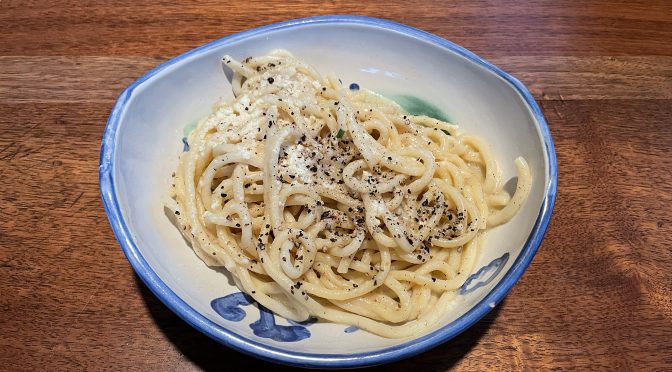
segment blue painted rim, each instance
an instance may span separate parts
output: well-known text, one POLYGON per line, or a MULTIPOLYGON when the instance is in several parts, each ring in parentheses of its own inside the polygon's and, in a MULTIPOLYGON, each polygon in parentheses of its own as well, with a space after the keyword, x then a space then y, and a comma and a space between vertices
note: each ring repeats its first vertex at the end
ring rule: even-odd
POLYGON ((550 220, 557 192, 557 161, 551 134, 542 112, 527 88, 515 78, 497 67, 464 48, 442 38, 418 29, 391 21, 368 17, 340 15, 331 15, 297 19, 257 28, 222 38, 187 52, 162 64, 150 71, 125 89, 118 98, 108 119, 102 141, 99 168, 99 178, 102 200, 113 231, 132 267, 154 294, 167 306, 193 327, 223 344, 250 355, 269 361, 300 367, 345 368, 359 367, 387 363, 418 354, 451 339, 482 318, 492 309, 489 304, 499 304, 529 265, 540 245, 550 220), (400 33, 451 51, 493 72, 511 84, 524 99, 535 118, 544 141, 548 165, 548 177, 549 181, 537 220, 520 254, 500 282, 475 306, 455 321, 423 337, 395 346, 368 353, 342 354, 315 354, 274 347, 241 336, 207 319, 176 295, 158 276, 143 257, 132 236, 124 218, 116 195, 114 179, 114 166, 115 146, 120 120, 135 89, 161 71, 182 60, 217 47, 264 33, 310 24, 349 24, 370 26, 400 33))

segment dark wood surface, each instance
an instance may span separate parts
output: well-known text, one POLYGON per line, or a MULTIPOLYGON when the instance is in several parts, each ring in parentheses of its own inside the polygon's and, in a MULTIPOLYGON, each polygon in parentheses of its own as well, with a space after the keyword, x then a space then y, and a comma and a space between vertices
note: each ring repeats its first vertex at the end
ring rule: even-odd
POLYGON ((148 2, 140 5, 133 1, 0 1, 0 369, 15 370, 155 370, 232 369, 232 363, 250 368, 270 366, 213 342, 176 317, 137 279, 114 238, 101 205, 98 188, 98 154, 104 124, 115 99, 122 89, 149 69, 178 54, 225 35, 264 24, 315 14, 346 13, 383 17, 427 30, 464 46, 509 71, 529 86, 546 115, 556 145, 559 168, 559 189, 555 212, 545 239, 532 264, 504 302, 472 328, 451 341, 415 357, 380 368, 387 370, 456 370, 567 368, 619 370, 672 369, 672 70, 672 1, 625 2, 591 1, 500 2, 496 1, 411 1, 290 2, 282 5, 267 1, 223 2, 148 2))

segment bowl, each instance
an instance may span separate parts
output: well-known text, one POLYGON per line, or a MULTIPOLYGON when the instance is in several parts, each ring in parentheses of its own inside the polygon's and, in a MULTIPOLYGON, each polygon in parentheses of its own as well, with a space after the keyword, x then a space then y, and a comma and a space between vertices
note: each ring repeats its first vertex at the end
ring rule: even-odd
POLYGON ((111 113, 103 136, 99 171, 102 200, 115 235, 135 271, 157 297, 190 325, 225 345, 266 360, 302 367, 345 368, 385 363, 414 355, 446 341, 468 328, 500 303, 530 263, 541 242, 550 218, 556 194, 557 170, 555 153, 548 127, 541 111, 528 91, 520 82, 497 67, 465 49, 442 38, 404 25, 380 19, 350 16, 324 16, 293 20, 254 29, 222 38, 181 55, 148 72, 121 93, 111 113), (335 72, 346 85, 354 83, 393 98, 410 109, 441 116, 490 141, 506 180, 515 176, 514 159, 520 154, 527 159, 533 173, 533 186, 527 202, 510 222, 489 231, 485 247, 474 272, 459 290, 459 300, 451 312, 433 329, 416 337, 403 339, 386 339, 346 325, 321 322, 293 323, 257 307, 239 291, 225 271, 208 268, 190 249, 163 209, 162 199, 167 193, 171 173, 183 148, 182 138, 198 119, 210 113, 213 103, 221 98, 232 98, 230 85, 221 65, 221 57, 226 53, 238 58, 263 54, 275 48, 287 49, 323 73, 335 72))

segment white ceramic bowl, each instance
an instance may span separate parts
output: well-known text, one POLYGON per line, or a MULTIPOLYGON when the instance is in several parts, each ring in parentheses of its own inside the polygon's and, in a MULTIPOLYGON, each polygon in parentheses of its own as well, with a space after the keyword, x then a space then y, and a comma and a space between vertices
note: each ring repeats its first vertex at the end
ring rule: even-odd
POLYGON ((316 367, 353 367, 385 363, 419 353, 453 337, 477 321, 499 303, 525 270, 540 244, 550 218, 556 191, 556 160, 551 136, 541 111, 528 91, 519 81, 465 49, 434 35, 396 23, 372 18, 345 16, 328 16, 295 20, 263 27, 226 37, 190 51, 159 66, 128 87, 120 96, 111 114, 103 137, 100 162, 100 186, 105 208, 117 239, 134 269, 155 295, 192 326, 226 345, 261 358, 292 365, 316 367), (492 145, 506 177, 515 177, 513 158, 522 154, 531 166, 534 184, 528 201, 512 221, 489 232, 486 247, 475 272, 460 290, 461 300, 453 311, 430 332, 411 339, 386 339, 339 324, 319 323, 305 325, 293 324, 249 304, 222 270, 218 271, 206 267, 190 249, 165 214, 161 199, 166 194, 170 175, 176 164, 185 127, 211 112, 211 105, 221 97, 233 97, 220 61, 224 53, 240 58, 263 54, 274 48, 285 48, 311 64, 322 73, 333 71, 347 84, 354 82, 369 89, 414 103, 430 102, 461 128, 486 138, 492 145))

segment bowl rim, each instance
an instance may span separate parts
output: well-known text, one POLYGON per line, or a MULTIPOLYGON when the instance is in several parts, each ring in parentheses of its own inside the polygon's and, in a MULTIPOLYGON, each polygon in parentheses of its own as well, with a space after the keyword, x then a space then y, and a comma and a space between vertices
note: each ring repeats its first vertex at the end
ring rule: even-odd
POLYGON ((236 350, 265 360, 294 366, 326 368, 352 368, 387 363, 418 354, 451 339, 474 324, 494 308, 491 304, 499 304, 523 273, 533 258, 541 243, 551 218, 557 191, 557 160, 549 128, 542 112, 527 88, 518 80, 494 65, 466 49, 438 36, 400 23, 372 17, 345 15, 325 15, 291 20, 259 27, 226 36, 186 52, 154 68, 127 87, 119 96, 108 119, 102 139, 99 166, 99 179, 101 196, 106 213, 116 238, 134 270, 151 291, 169 308, 194 328, 221 343, 236 350), (114 175, 114 162, 117 133, 124 113, 135 89, 156 74, 181 61, 215 48, 265 33, 311 24, 350 25, 361 25, 399 33, 453 52, 491 71, 510 84, 520 95, 533 115, 544 143, 548 164, 547 174, 548 182, 540 210, 532 230, 516 260, 502 278, 484 298, 459 318, 428 334, 401 344, 369 352, 346 354, 326 354, 301 352, 267 345, 240 335, 211 321, 190 306, 170 289, 152 269, 141 253, 126 223, 117 198, 114 175))

